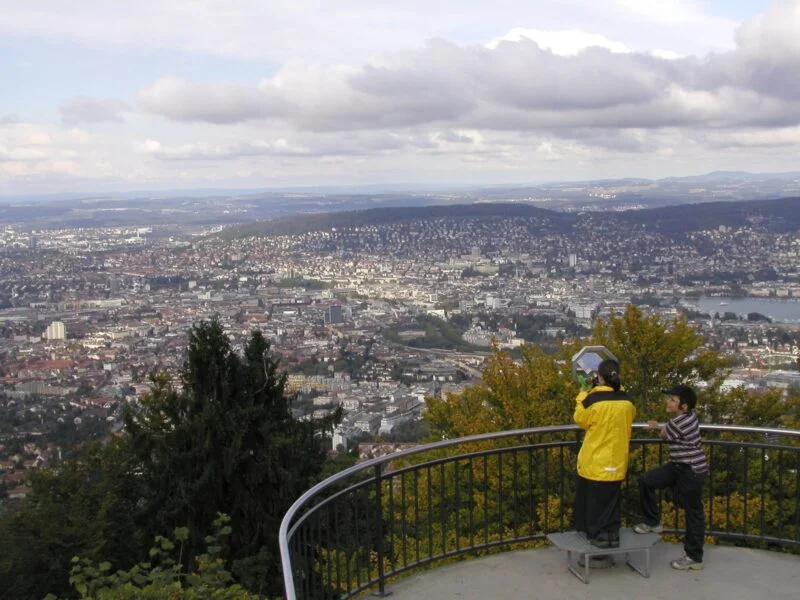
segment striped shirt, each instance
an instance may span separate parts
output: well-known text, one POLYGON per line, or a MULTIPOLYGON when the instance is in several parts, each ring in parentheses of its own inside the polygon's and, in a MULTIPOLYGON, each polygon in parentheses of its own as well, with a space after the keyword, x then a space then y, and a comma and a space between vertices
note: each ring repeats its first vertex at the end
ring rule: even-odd
POLYGON ((670 461, 677 463, 689 464, 695 473, 706 473, 708 469, 707 457, 701 447, 701 439, 698 418, 694 412, 685 412, 668 421, 664 429, 664 439, 669 443, 670 461))

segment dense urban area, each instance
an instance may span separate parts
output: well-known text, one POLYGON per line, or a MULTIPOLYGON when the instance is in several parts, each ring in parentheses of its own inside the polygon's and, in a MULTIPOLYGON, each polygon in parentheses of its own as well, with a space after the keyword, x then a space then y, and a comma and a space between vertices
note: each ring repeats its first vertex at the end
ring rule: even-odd
POLYGON ((217 318, 238 349, 254 328, 263 332, 288 375, 287 389, 296 394, 292 410, 297 419, 321 418, 340 406, 345 416, 333 434, 332 453, 370 442, 409 443, 424 435, 425 398, 459 390, 477 378, 493 344, 511 350, 530 342, 553 350, 564 340, 588 335, 595 319, 623 311, 630 302, 670 318, 683 315, 705 336, 707 344, 732 359, 734 366, 726 386, 796 386, 800 321, 800 232, 793 230, 776 233, 754 222, 739 226, 724 225, 670 236, 636 224, 611 232, 589 214, 565 230, 534 215, 467 219, 449 216, 313 230, 297 234, 231 235, 220 226, 182 228, 176 225, 39 230, 5 226, 0 233, 0 491, 7 502, 27 496, 27 473, 68 451, 75 442, 120 431, 124 409, 150 390, 150 373, 168 373, 177 386, 189 329, 199 321, 217 318), (768 310, 737 313, 726 305, 733 298, 766 299, 796 307, 788 318, 771 318, 768 310))

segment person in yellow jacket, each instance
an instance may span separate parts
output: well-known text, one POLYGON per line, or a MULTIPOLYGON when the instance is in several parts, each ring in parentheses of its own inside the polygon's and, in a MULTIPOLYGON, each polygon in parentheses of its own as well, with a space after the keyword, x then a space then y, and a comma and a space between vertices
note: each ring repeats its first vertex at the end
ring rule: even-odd
POLYGON ((577 479, 574 518, 576 529, 585 533, 590 543, 600 548, 614 548, 619 546, 619 536, 621 504, 621 484, 627 473, 631 429, 636 410, 630 397, 621 387, 618 361, 608 359, 599 364, 597 380, 591 389, 582 391, 576 398, 574 421, 586 432, 577 460, 577 479))

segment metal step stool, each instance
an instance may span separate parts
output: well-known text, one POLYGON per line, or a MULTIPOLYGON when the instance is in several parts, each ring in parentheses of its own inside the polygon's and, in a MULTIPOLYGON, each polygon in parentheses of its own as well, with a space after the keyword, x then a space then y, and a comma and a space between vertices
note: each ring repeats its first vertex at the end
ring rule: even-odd
POLYGON ((655 533, 637 534, 629 528, 624 528, 619 531, 620 539, 620 544, 618 548, 599 548, 590 544, 584 532, 572 531, 548 534, 546 538, 558 548, 567 552, 568 570, 585 583, 589 584, 591 557, 610 555, 624 554, 626 564, 642 576, 647 578, 650 574, 650 549, 661 540, 661 536, 655 533), (630 562, 630 553, 643 552, 645 556, 645 567, 641 569, 630 562), (584 556, 583 574, 573 564, 573 553, 584 556))

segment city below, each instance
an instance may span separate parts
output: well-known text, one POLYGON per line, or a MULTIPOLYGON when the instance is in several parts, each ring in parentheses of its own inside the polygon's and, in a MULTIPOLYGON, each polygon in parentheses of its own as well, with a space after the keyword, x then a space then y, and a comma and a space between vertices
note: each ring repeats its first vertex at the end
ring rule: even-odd
POLYGON ((253 329, 261 329, 287 374, 296 419, 314 419, 341 407, 345 417, 334 433, 331 452, 377 443, 412 443, 424 434, 425 398, 458 391, 475 382, 493 345, 511 350, 530 342, 552 351, 565 340, 588 336, 596 319, 622 312, 631 303, 669 319, 683 316, 706 337, 706 344, 733 360, 726 386, 797 386, 800 336, 800 231, 796 222, 800 199, 643 209, 629 212, 521 210, 518 204, 485 204, 342 214, 254 225, 240 222, 232 226, 144 222, 140 225, 36 229, 17 222, 0 228, 0 469, 3 491, 11 500, 27 495, 27 473, 61 454, 77 442, 121 430, 123 409, 149 391, 149 374, 167 372, 177 386, 189 329, 199 321, 217 318, 238 349, 253 329))

